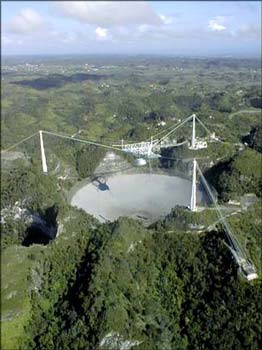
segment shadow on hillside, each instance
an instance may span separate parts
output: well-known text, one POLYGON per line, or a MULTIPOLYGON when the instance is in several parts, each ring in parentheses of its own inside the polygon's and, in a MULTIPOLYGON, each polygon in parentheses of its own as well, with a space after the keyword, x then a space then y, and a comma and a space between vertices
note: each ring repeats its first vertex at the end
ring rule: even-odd
POLYGON ((88 80, 95 81, 108 78, 110 76, 108 75, 87 74, 85 73, 78 73, 68 76, 67 76, 59 74, 53 74, 31 80, 23 80, 11 82, 11 84, 14 84, 22 86, 26 86, 39 90, 43 90, 53 88, 58 88, 63 86, 68 83, 76 83, 88 80))

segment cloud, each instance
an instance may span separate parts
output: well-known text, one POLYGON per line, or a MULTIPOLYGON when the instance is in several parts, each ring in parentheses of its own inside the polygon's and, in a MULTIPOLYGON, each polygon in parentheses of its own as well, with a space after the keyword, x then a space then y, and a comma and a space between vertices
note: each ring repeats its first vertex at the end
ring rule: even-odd
POLYGON ((7 31, 14 33, 29 33, 41 29, 42 25, 43 26, 44 22, 42 18, 35 10, 28 8, 27 9, 23 9, 19 14, 12 18, 8 24, 7 25, 7 31))
POLYGON ((107 37, 108 31, 106 28, 98 27, 97 27, 95 31, 96 37, 99 39, 105 39, 107 37))
POLYGON ((210 20, 209 21, 208 28, 212 30, 213 31, 218 31, 218 32, 226 30, 226 29, 225 25, 224 27, 225 17, 221 16, 218 16, 214 18, 210 20))
POLYGON ((159 16, 163 23, 164 24, 168 25, 173 23, 173 18, 169 16, 161 15, 159 16))
POLYGON ((119 2, 105 1, 63 1, 59 2, 54 2, 51 6, 57 14, 73 19, 80 22, 97 25, 103 27, 134 24, 140 25, 141 24, 161 24, 162 20, 158 14, 153 9, 149 2, 129 2, 123 1, 119 2))

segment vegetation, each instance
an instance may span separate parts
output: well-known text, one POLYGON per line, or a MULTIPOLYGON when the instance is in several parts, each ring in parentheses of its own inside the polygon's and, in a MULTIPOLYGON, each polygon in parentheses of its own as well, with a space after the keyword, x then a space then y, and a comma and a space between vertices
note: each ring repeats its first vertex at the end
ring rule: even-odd
POLYGON ((85 178, 93 174, 93 173, 95 169, 99 164, 105 154, 105 150, 102 148, 97 147, 92 145, 91 145, 84 148, 77 152, 76 157, 76 168, 81 178, 85 178))
POLYGON ((224 201, 237 198, 246 193, 255 193, 259 197, 261 197, 262 186, 261 161, 261 157, 259 153, 250 149, 246 149, 227 161, 221 162, 207 172, 207 177, 217 190, 220 198, 224 201))
MULTIPOLYGON (((2 349, 76 350, 87 349, 117 349, 130 348, 140 350, 258 349, 261 342, 260 324, 261 261, 261 127, 260 123, 261 81, 260 62, 256 60, 236 59, 203 59, 128 57, 56 57, 3 58, 2 101, 2 150, 39 129, 70 135, 69 139, 56 138, 49 134, 43 134, 48 162, 48 177, 42 174, 38 135, 11 151, 3 153, 1 187, 2 213, 2 349), (222 203, 231 226, 249 257, 259 270, 259 279, 249 283, 240 276, 235 261, 225 243, 226 239, 223 230, 213 225, 218 218, 213 207, 194 213, 183 207, 176 207, 164 218, 146 228, 139 222, 123 217, 114 222, 102 224, 86 213, 67 204, 67 192, 80 179, 90 176, 105 155, 105 150, 94 146, 84 146, 73 141, 75 137, 110 144, 119 144, 121 140, 140 141, 163 131, 160 121, 164 121, 166 129, 194 113, 224 142, 211 142, 206 150, 192 151, 186 146, 161 150, 164 157, 149 164, 155 170, 168 169, 173 174, 191 176, 191 158, 196 157, 206 177, 218 194, 218 201, 222 203), (233 199, 241 201, 246 193, 255 193, 256 203, 246 207, 239 205, 237 214, 226 202, 233 199), (49 237, 47 241, 39 239, 40 231, 49 237), (35 69, 29 71, 26 62, 30 62, 35 69)), ((191 128, 189 124, 173 136, 179 143, 190 139, 191 128)), ((197 136, 207 136, 197 123, 197 136)), ((125 155, 125 159, 130 160, 131 156, 125 155)))
POLYGON ((249 134, 243 138, 244 143, 246 141, 250 147, 256 150, 261 153, 262 153, 262 126, 260 125, 253 127, 249 134))
MULTIPOLYGON (((43 311, 42 298, 34 300, 32 321, 29 325, 27 332, 31 340, 27 347, 38 349, 45 349, 56 345, 58 349, 72 349, 97 348, 105 336, 110 333, 120 334, 125 339, 139 340, 138 349, 160 349, 164 346, 168 349, 179 349, 220 348, 257 348, 259 343, 259 294, 261 290, 259 283, 250 284, 238 279, 236 269, 229 252, 225 247, 220 234, 212 232, 207 235, 199 237, 193 234, 168 233, 164 231, 147 231, 131 220, 123 219, 116 223, 99 228, 91 236, 84 256, 75 273, 68 276, 70 283, 63 289, 64 283, 60 284, 59 293, 64 292, 57 301, 55 288, 50 288, 46 296, 49 302, 53 300, 55 305, 43 311), (220 333, 225 328, 229 331, 220 333)), ((61 259, 59 265, 52 267, 48 274, 56 276, 56 286, 59 281, 61 266, 61 259)), ((56 260, 55 256, 51 256, 51 261, 56 260)), ((63 272, 61 279, 66 280, 63 272)))

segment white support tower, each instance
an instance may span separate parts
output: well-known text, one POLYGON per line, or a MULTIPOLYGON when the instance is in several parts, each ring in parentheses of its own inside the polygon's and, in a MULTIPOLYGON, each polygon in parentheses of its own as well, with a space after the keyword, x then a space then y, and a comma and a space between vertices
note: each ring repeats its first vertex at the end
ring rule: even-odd
POLYGON ((150 145, 149 143, 147 155, 149 158, 152 152, 153 143, 153 139, 151 135, 150 145))
POLYGON ((193 165, 192 182, 191 199, 190 205, 190 209, 191 211, 195 211, 197 210, 196 203, 196 159, 194 159, 193 161, 193 165))
POLYGON ((192 132, 191 143, 189 147, 189 149, 195 150, 207 148, 207 142, 198 138, 196 138, 196 120, 209 132, 208 130, 200 120, 194 113, 192 116, 192 132))
POLYGON ((42 165, 43 173, 47 173, 47 166, 45 153, 43 140, 42 131, 41 129, 39 132, 40 139, 41 155, 42 165))
POLYGON ((191 147, 192 149, 196 149, 195 142, 195 120, 196 116, 194 113, 192 116, 193 125, 192 123, 192 134, 191 143, 191 147))

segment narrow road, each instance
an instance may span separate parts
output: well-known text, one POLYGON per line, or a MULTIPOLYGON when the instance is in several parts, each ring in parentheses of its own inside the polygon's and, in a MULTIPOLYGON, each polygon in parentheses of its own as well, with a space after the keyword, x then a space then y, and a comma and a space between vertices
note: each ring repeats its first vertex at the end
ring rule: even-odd
POLYGON ((235 116, 240 114, 244 114, 242 113, 246 114, 261 113, 262 111, 260 110, 254 109, 250 109, 252 110, 240 110, 236 112, 234 112, 230 114, 229 113, 228 119, 230 120, 235 116))
POLYGON ((216 225, 220 222, 221 222, 227 218, 234 215, 241 213, 241 210, 237 210, 239 211, 235 211, 224 216, 208 226, 209 227, 205 228, 206 229, 204 230, 209 232, 215 229, 216 225))

